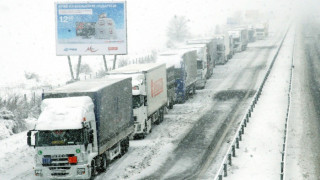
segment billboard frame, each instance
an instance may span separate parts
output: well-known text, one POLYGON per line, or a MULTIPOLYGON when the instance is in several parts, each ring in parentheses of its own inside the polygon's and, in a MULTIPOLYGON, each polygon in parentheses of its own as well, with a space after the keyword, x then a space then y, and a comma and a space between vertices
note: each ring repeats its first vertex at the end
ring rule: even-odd
POLYGON ((93 2, 85 1, 78 1, 72 2, 65 1, 61 2, 54 2, 55 10, 55 28, 56 50, 56 56, 78 56, 89 55, 87 56, 94 55, 124 55, 128 54, 128 44, 127 21, 127 1, 91 1, 93 2), (123 4, 123 24, 124 28, 122 29, 125 35, 121 36, 121 37, 125 38, 123 43, 116 45, 116 43, 101 43, 97 44, 88 42, 89 43, 67 43, 69 42, 63 43, 59 43, 58 28, 59 28, 58 23, 58 9, 59 11, 58 5, 69 5, 86 4, 90 5, 97 4, 119 4, 117 3, 123 4), (103 50, 99 49, 102 47, 103 50), (95 47, 100 47, 96 49, 95 47))

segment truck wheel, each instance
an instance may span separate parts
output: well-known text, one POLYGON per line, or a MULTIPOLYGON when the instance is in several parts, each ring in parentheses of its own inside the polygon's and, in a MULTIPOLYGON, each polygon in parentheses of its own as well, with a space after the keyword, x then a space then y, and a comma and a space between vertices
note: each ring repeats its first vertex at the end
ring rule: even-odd
POLYGON ((159 121, 160 123, 163 122, 164 118, 164 111, 163 107, 160 111, 159 117, 159 121))
POLYGON ((129 143, 129 138, 128 137, 122 141, 121 144, 121 156, 125 154, 127 151, 128 153, 129 143))
POLYGON ((150 124, 150 128, 148 132, 148 124, 146 119, 145 121, 145 127, 143 131, 142 138, 143 140, 147 135, 148 134, 152 132, 151 122, 150 124))
POLYGON ((168 108, 171 109, 173 108, 173 100, 171 99, 169 103, 169 104, 168 108))
POLYGON ((91 179, 95 178, 94 177, 97 173, 95 164, 95 160, 92 160, 91 163, 91 179))
POLYGON ((196 93, 196 88, 197 87, 193 86, 192 93, 194 96, 196 93))
POLYGON ((100 163, 99 172, 105 172, 106 171, 109 164, 109 160, 107 158, 106 154, 104 154, 103 153, 102 158, 100 163))

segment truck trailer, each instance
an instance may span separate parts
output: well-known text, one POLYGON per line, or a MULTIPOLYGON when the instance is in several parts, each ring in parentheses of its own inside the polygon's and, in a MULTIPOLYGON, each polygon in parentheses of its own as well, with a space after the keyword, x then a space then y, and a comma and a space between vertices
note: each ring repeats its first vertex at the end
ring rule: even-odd
POLYGON ((207 68, 207 56, 208 50, 206 45, 204 44, 190 44, 182 46, 178 49, 184 49, 188 50, 188 49, 197 51, 197 60, 196 58, 197 64, 197 75, 196 88, 201 89, 202 89, 205 87, 207 80, 206 76, 207 74, 208 69, 207 68))
POLYGON ((173 65, 169 66, 166 66, 167 84, 167 95, 168 101, 167 105, 168 109, 172 109, 174 104, 175 104, 176 95, 175 94, 176 89, 175 84, 175 69, 173 65))
POLYGON ((178 103, 183 103, 187 100, 189 96, 195 94, 196 90, 197 70, 197 51, 195 50, 181 50, 175 49, 177 50, 172 50, 159 54, 156 61, 159 63, 166 63, 167 67, 173 65, 175 69, 176 93, 175 91, 176 97, 175 102, 178 103))
POLYGON ((232 47, 232 42, 230 41, 230 37, 228 33, 225 34, 217 35, 214 36, 214 39, 216 39, 218 48, 217 47, 217 51, 218 57, 217 64, 225 64, 228 60, 232 58, 233 54, 232 47))
POLYGON ((166 65, 164 64, 150 63, 148 64, 134 64, 130 65, 110 71, 106 77, 132 77, 132 91, 134 122, 135 129, 133 135, 134 138, 143 138, 152 131, 152 124, 158 124, 163 121, 164 115, 164 109, 167 105, 167 86, 166 65))
POLYGON ((228 31, 229 35, 233 38, 234 44, 234 49, 237 51, 235 52, 240 52, 246 50, 248 42, 248 32, 247 28, 239 28, 231 30, 228 31))
POLYGON ((41 113, 35 125, 35 128, 27 133, 27 144, 35 148, 35 165, 34 170, 35 176, 46 179, 89 179, 94 176, 99 172, 105 171, 109 163, 117 157, 121 156, 128 151, 129 145, 129 137, 134 130, 132 111, 132 97, 131 78, 112 78, 107 79, 100 79, 80 81, 43 93, 43 100, 41 106, 41 113))
POLYGON ((215 67, 218 58, 217 51, 217 40, 213 38, 205 38, 201 39, 195 39, 189 40, 186 42, 188 45, 197 44, 205 44, 207 48, 207 71, 206 78, 208 79, 212 76, 214 67, 215 67))

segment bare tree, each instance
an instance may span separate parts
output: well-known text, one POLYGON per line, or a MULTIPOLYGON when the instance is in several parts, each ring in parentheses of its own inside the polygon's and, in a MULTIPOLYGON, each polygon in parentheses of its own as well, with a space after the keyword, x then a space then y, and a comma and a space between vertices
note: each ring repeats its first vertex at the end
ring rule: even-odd
POLYGON ((174 42, 183 42, 190 34, 188 24, 189 21, 191 21, 184 16, 179 16, 175 15, 170 21, 167 30, 167 35, 169 39, 169 41, 174 42))

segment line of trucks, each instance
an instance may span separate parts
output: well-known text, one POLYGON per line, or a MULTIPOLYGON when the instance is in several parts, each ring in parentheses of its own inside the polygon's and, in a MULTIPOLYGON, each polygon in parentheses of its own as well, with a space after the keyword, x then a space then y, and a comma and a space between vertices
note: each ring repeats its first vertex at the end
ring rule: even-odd
POLYGON ((188 40, 183 46, 159 54, 155 63, 130 65, 110 71, 104 78, 81 81, 76 82, 42 93, 41 113, 33 130, 28 131, 27 136, 28 145, 35 148, 35 162, 34 173, 37 177, 53 179, 89 179, 101 172, 105 171, 112 160, 123 155, 128 151, 130 139, 138 139, 145 138, 152 130, 153 125, 163 122, 165 109, 172 109, 175 103, 183 103, 199 89, 205 88, 206 82, 212 76, 215 65, 224 64, 237 52, 245 50, 248 42, 248 29, 238 28, 221 35, 208 38, 188 40))

